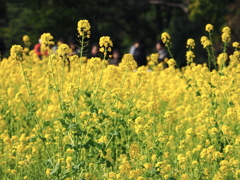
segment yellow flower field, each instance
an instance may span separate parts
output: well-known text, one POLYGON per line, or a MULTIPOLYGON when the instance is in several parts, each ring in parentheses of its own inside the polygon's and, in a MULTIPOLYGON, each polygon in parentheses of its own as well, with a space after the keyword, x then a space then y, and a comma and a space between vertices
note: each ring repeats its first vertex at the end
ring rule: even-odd
MULTIPOLYGON (((195 43, 193 39, 188 40, 186 58, 189 65, 181 69, 175 66, 176 62, 172 56, 168 61, 168 68, 163 64, 156 64, 156 55, 152 55, 148 66, 138 67, 131 54, 125 54, 119 66, 108 65, 108 58, 113 44, 110 38, 106 36, 100 38, 100 46, 103 57, 87 59, 83 55, 86 39, 90 37, 90 25, 86 19, 78 22, 79 39, 81 50, 80 55, 68 56, 70 49, 65 43, 61 45, 56 53, 51 53, 49 47, 52 43, 52 37, 48 32, 42 35, 45 50, 49 50, 49 55, 40 60, 32 51, 28 52, 29 38, 25 37, 25 48, 19 45, 14 45, 11 49, 11 56, 2 60, 0 64, 0 164, 0 179, 13 180, 31 179, 48 180, 52 179, 61 180, 75 180, 94 179, 113 180, 118 179, 129 180, 156 180, 160 179, 171 180, 202 180, 206 179, 221 180, 240 179, 240 58, 239 43, 234 42, 235 52, 231 55, 226 54, 226 49, 230 41, 230 30, 225 28, 222 36, 224 45, 223 53, 216 57, 212 49, 211 34, 202 40, 203 45, 206 49, 209 56, 209 65, 211 61, 218 69, 210 71, 207 65, 194 64, 194 49, 195 43)), ((171 38, 166 32, 163 37, 170 51, 171 38)), ((207 30, 210 34, 214 27, 207 24, 207 30)))

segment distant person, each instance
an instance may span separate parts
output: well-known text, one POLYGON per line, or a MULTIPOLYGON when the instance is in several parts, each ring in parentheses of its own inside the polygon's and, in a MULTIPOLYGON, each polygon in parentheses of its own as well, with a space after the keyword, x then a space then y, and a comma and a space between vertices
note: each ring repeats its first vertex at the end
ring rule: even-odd
POLYGON ((137 40, 135 40, 134 44, 130 47, 129 54, 132 54, 133 55, 137 45, 137 40))
POLYGON ((98 44, 96 44, 96 43, 92 45, 91 50, 87 57, 89 59, 93 57, 99 57, 99 53, 98 55, 99 51, 99 47, 98 44))
POLYGON ((35 44, 34 48, 34 52, 38 55, 39 59, 42 59, 42 55, 43 55, 41 51, 41 40, 40 37, 37 44, 35 44))
POLYGON ((112 58, 109 60, 109 64, 115 65, 118 66, 121 60, 121 55, 119 50, 118 49, 114 49, 112 54, 112 58))
POLYGON ((57 44, 52 47, 53 54, 54 53, 55 53, 60 45, 64 43, 64 39, 62 38, 60 38, 57 42, 57 44))
POLYGON ((74 42, 70 42, 69 45, 69 46, 72 51, 69 55, 72 55, 70 56, 74 55, 78 55, 79 53, 79 51, 75 43, 74 42))
POLYGON ((134 58, 138 65, 138 67, 147 65, 147 61, 146 57, 145 48, 144 44, 142 40, 137 40, 131 48, 130 51, 130 53, 132 53, 134 58))
POLYGON ((164 44, 161 40, 156 43, 156 48, 155 46, 157 53, 158 51, 159 56, 158 61, 158 63, 165 61, 163 60, 168 57, 168 54, 164 44))

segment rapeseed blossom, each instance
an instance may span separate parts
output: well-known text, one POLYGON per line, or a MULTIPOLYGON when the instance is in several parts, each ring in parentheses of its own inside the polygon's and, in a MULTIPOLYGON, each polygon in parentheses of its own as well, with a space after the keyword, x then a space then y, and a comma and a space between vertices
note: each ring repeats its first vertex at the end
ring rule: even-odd
POLYGON ((62 44, 58 47, 57 52, 58 56, 60 57, 64 57, 72 52, 71 51, 71 50, 67 44, 62 44))
POLYGON ((99 41, 99 47, 100 49, 98 50, 104 54, 104 56, 108 56, 106 55, 112 51, 113 44, 112 41, 109 36, 102 36, 99 41))
POLYGON ((213 29, 213 25, 211 24, 207 24, 205 28, 205 29, 207 32, 211 32, 213 29))
POLYGON ((10 50, 10 57, 11 55, 12 59, 17 60, 22 60, 23 52, 23 47, 19 45, 13 45, 10 50))
POLYGON ((79 22, 78 20, 78 25, 77 29, 80 37, 84 36, 88 38, 90 38, 90 28, 91 28, 90 24, 88 20, 80 20, 79 22))
MULTIPOLYGON (((10 179, 28 179, 34 177, 41 177, 41 179, 52 179, 57 178, 72 179, 76 177, 84 179, 107 179, 111 180, 120 179, 197 179, 200 175, 202 179, 240 179, 239 160, 240 137, 238 129, 240 117, 239 104, 240 53, 237 49, 231 54, 226 52, 220 53, 216 59, 221 68, 211 70, 204 64, 197 64, 192 62, 195 57, 193 50, 195 43, 193 39, 189 39, 187 43, 188 47, 186 54, 187 66, 180 69, 175 67, 176 61, 172 57, 168 62, 168 67, 163 67, 163 63, 157 64, 157 53, 150 56, 155 66, 150 71, 147 66, 137 67, 136 62, 131 54, 125 54, 119 66, 114 66, 98 57, 89 59, 77 55, 69 56, 70 49, 66 44, 62 44, 56 53, 42 59, 41 61, 31 52, 25 53, 22 46, 15 45, 11 48, 10 57, 3 59, 0 63, 0 85, 1 89, 0 106, 0 141, 1 145, 0 160, 1 173, 10 179), (20 64, 15 60, 21 60, 20 64)), ((101 45, 108 54, 113 43, 108 38, 102 38, 101 45)), ((211 44, 207 37, 202 37, 202 43, 208 51, 211 44)), ((45 41, 48 45, 52 39, 47 35, 45 41)), ((169 43, 171 37, 166 35, 165 39, 169 43)), ((230 29, 226 28, 223 33, 228 33, 230 29)), ((235 42, 233 46, 238 48, 239 44, 235 42)))
POLYGON ((28 35, 24 35, 23 37, 23 41, 26 46, 30 46, 31 44, 30 39, 28 35))
POLYGON ((46 47, 52 45, 54 45, 54 42, 51 40, 53 40, 53 36, 49 33, 43 33, 40 38, 41 42, 41 44, 45 45, 46 47))
POLYGON ((231 36, 231 29, 228 27, 224 27, 222 31, 222 37, 221 35, 222 41, 222 42, 227 43, 229 43, 231 39, 230 34, 231 36))
POLYGON ((187 48, 194 49, 195 45, 195 40, 191 38, 187 40, 187 48))
POLYGON ((165 32, 161 34, 161 38, 163 42, 166 46, 169 46, 171 44, 170 39, 171 39, 170 35, 166 32, 165 32))
POLYGON ((206 47, 207 49, 207 47, 212 45, 211 41, 205 36, 202 36, 201 39, 201 43, 205 49, 206 47))

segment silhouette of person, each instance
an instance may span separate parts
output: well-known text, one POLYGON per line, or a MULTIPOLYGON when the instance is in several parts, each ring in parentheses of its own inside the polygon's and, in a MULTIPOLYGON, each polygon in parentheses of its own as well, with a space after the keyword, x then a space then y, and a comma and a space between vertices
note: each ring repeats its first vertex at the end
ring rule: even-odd
POLYGON ((118 66, 121 60, 121 55, 119 50, 118 49, 114 49, 112 54, 112 58, 109 60, 109 64, 115 65, 118 66))
POLYGON ((132 49, 133 56, 136 61, 138 65, 138 67, 147 65, 147 61, 146 57, 145 48, 144 44, 142 40, 137 40, 136 42, 135 40, 134 47, 131 47, 130 53, 132 49))
POLYGON ((55 53, 59 46, 64 43, 64 39, 62 38, 60 38, 57 43, 57 44, 52 47, 53 54, 54 53, 55 53))
POLYGON ((164 44, 161 40, 156 43, 156 47, 155 47, 159 55, 158 62, 159 63, 163 61, 164 61, 164 59, 168 57, 168 54, 164 44))
POLYGON ((98 44, 94 43, 91 48, 91 50, 87 57, 89 59, 93 57, 99 57, 98 52, 99 54, 99 48, 98 44))
POLYGON ((38 55, 39 59, 42 59, 42 55, 43 55, 41 51, 41 40, 40 37, 37 44, 35 44, 34 48, 34 52, 38 55))

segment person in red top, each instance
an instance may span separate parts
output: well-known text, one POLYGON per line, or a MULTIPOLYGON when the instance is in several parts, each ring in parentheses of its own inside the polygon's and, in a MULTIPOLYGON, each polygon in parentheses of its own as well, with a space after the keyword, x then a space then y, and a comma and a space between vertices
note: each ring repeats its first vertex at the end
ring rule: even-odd
POLYGON ((37 54, 40 59, 42 59, 41 45, 41 41, 39 38, 39 43, 35 44, 34 48, 34 52, 37 54))
MULTIPOLYGON (((39 43, 35 44, 34 49, 34 51, 38 56, 41 61, 42 57, 43 54, 41 50, 41 39, 39 39, 39 43)), ((48 51, 46 50, 44 54, 44 55, 48 55, 48 51)))

